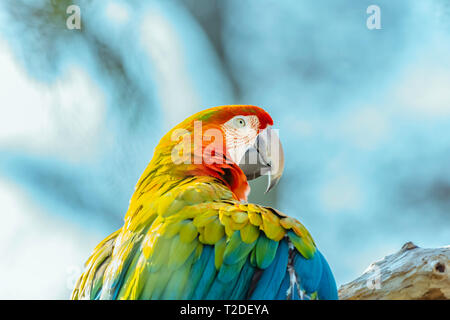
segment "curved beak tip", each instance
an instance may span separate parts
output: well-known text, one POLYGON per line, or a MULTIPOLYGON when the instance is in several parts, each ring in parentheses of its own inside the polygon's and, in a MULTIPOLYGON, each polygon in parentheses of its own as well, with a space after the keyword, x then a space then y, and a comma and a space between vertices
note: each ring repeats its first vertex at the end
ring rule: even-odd
POLYGON ((278 183, 281 178, 282 174, 281 175, 282 171, 280 174, 274 174, 276 175, 270 174, 268 176, 268 182, 267 187, 265 193, 267 193, 275 187, 278 183))

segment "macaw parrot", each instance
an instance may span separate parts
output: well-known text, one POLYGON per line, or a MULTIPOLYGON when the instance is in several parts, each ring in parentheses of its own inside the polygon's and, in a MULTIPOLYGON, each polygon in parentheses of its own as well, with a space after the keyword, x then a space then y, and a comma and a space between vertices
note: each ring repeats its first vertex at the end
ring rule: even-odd
POLYGON ((153 157, 137 184, 126 214, 123 227, 110 235, 97 246, 86 263, 86 269, 78 280, 71 299, 338 299, 336 284, 327 261, 317 248, 309 232, 299 221, 274 209, 246 202, 249 189, 248 180, 268 174, 269 190, 277 183, 283 172, 284 158, 271 116, 260 107, 246 105, 214 107, 200 112, 184 120, 165 135, 156 146, 153 157))

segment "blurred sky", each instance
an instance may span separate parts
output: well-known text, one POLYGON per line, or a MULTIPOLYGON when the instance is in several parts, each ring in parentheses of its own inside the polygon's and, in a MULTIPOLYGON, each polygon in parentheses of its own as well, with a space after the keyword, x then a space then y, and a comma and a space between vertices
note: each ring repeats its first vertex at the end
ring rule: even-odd
POLYGON ((350 1, 240 0, 88 1, 53 1, 3 0, 0 5, 0 298, 67 299, 84 262, 98 242, 120 227, 136 182, 151 158, 156 143, 166 131, 192 113, 211 106, 229 104, 252 104, 261 106, 271 114, 280 133, 286 155, 285 174, 276 191, 266 196, 261 193, 261 182, 253 188, 252 201, 270 204, 299 219, 308 228, 332 267, 339 285, 356 278, 372 262, 399 249, 407 240, 423 247, 448 246, 450 238, 450 4, 447 0, 350 1), (81 7, 82 30, 66 29, 66 7, 75 3, 81 7), (368 30, 366 9, 373 3, 381 8, 381 30, 368 30))

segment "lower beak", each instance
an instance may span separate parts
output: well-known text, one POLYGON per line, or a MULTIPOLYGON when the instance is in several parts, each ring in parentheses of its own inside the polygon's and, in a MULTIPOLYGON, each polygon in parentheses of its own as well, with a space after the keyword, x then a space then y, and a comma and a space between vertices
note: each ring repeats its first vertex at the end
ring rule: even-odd
POLYGON ((281 143, 276 130, 268 128, 258 135, 253 146, 248 149, 239 164, 239 166, 247 177, 248 181, 263 175, 268 175, 268 185, 266 191, 267 194, 278 182, 281 178, 284 168, 284 155, 281 143))

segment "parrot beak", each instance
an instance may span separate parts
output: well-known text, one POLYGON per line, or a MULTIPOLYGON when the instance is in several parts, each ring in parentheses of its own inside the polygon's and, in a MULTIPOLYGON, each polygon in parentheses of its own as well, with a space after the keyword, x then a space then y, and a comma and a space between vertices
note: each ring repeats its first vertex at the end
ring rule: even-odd
POLYGON ((284 155, 281 143, 277 133, 274 129, 267 128, 258 135, 254 143, 246 152, 240 161, 239 166, 247 177, 248 180, 252 180, 263 175, 268 175, 268 185, 265 192, 268 192, 277 184, 281 177, 284 169, 284 155))

